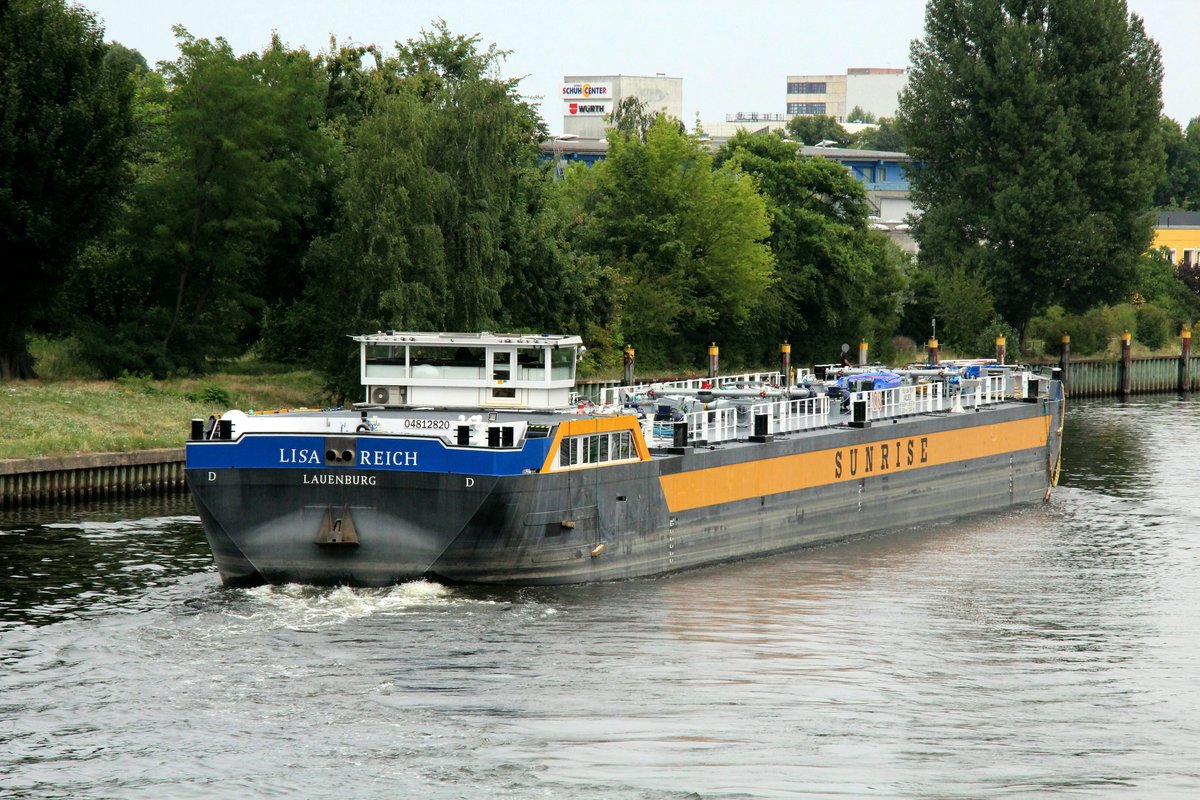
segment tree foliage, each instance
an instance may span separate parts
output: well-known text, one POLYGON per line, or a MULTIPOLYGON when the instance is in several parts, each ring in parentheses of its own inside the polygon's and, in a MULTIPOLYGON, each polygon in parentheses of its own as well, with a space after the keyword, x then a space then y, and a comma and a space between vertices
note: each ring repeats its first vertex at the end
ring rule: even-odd
POLYGON ((57 0, 9 0, 0 5, 0 234, 3 244, 4 291, 0 297, 0 377, 28 378, 34 374, 25 339, 33 326, 44 321, 76 252, 93 237, 120 197, 126 140, 131 128, 132 78, 119 61, 110 61, 101 26, 90 13, 57 0))
POLYGON ((791 136, 739 134, 716 154, 674 120, 652 115, 633 97, 618 103, 606 158, 593 168, 573 165, 558 182, 540 149, 547 133, 534 108, 500 72, 505 52, 437 24, 393 49, 331 41, 328 51, 314 56, 274 40, 260 53, 236 54, 223 39, 197 39, 179 29, 179 57, 152 70, 137 52, 114 43, 96 57, 125 96, 125 125, 110 185, 123 188, 93 202, 93 210, 113 209, 104 226, 89 221, 56 240, 58 273, 42 276, 43 291, 70 274, 51 310, 41 293, 12 315, 25 330, 42 318, 74 332, 81 353, 105 374, 201 372, 213 361, 253 350, 266 358, 296 360, 324 371, 334 398, 357 396, 357 358, 349 335, 383 329, 580 331, 589 345, 589 362, 616 367, 621 345, 634 344, 646 368, 699 367, 708 341, 721 343, 725 362, 757 366, 774 361, 779 340, 790 340, 797 360, 830 361, 841 343, 866 337, 883 356, 901 318, 908 275, 925 289, 913 292, 908 317, 962 318, 964 329, 985 319, 998 278, 971 249, 957 272, 936 259, 917 269, 870 224, 863 186, 833 160, 804 157, 797 140, 901 151, 900 129, 886 120, 856 139, 830 118, 798 117, 789 125, 791 136))
POLYGON ((646 103, 637 97, 631 95, 622 98, 615 104, 611 117, 612 126, 617 132, 629 136, 635 136, 639 139, 644 141, 647 131, 655 120, 656 115, 650 111, 646 103))
POLYGON ((856 149, 895 152, 906 152, 907 145, 901 132, 895 121, 889 118, 882 118, 875 127, 865 129, 856 135, 852 147, 856 149))
POLYGON ((357 392, 357 372, 347 335, 381 329, 477 330, 507 324, 535 325, 556 315, 554 304, 530 305, 513 286, 532 292, 552 292, 558 280, 547 274, 559 264, 546 209, 547 177, 537 162, 537 143, 545 133, 533 107, 517 95, 515 81, 495 77, 505 53, 494 48, 480 49, 478 37, 455 36, 440 22, 417 38, 398 45, 393 56, 376 53, 374 68, 355 61, 355 53, 338 53, 336 107, 346 120, 359 120, 345 130, 346 162, 337 195, 333 229, 314 240, 304 260, 305 297, 278 315, 269 337, 272 348, 309 354, 327 370, 332 392, 343 397, 357 392))
POLYGON ((303 218, 315 214, 316 187, 331 150, 321 130, 323 87, 317 65, 305 51, 289 51, 276 37, 265 51, 238 57, 225 40, 196 39, 178 28, 180 56, 164 67, 161 80, 148 77, 138 99, 146 105, 138 140, 143 150, 135 192, 113 246, 83 278, 79 293, 86 307, 107 309, 108 315, 92 313, 81 329, 85 349, 110 373, 120 369, 161 373, 179 369, 204 371, 208 357, 238 355, 256 337, 261 310, 278 288, 290 285, 286 261, 277 273, 266 271, 272 255, 286 250, 277 236, 302 239, 303 218), (108 289, 116 284, 124 289, 115 297, 108 289))
POLYGON ((914 229, 924 262, 944 270, 960 264, 983 277, 1003 317, 1023 335, 1029 318, 1054 302, 1076 310, 1119 296, 1151 238, 1150 196, 1161 174, 1163 160, 1159 120, 1162 69, 1157 45, 1146 36, 1140 18, 1127 15, 1124 0, 930 0, 926 11, 926 37, 913 43, 909 85, 901 98, 899 125, 920 168, 910 171, 913 201, 923 213, 914 229))
POLYGON ((874 113, 865 111, 861 106, 855 105, 846 116, 846 121, 852 123, 873 124, 879 120, 874 113))
POLYGON ((867 224, 869 209, 863 187, 842 164, 826 159, 804 157, 796 144, 774 135, 739 132, 723 147, 716 160, 754 176, 768 203, 772 219, 770 243, 776 262, 776 282, 751 316, 751 327, 740 336, 748 359, 760 364, 768 360, 780 340, 791 341, 796 359, 821 361, 833 360, 840 343, 863 337, 877 341, 894 330, 902 281, 898 269, 899 253, 867 224))
POLYGON ((1173 120, 1163 117, 1161 121, 1166 161, 1165 176, 1155 189, 1154 206, 1164 210, 1200 210, 1200 117, 1192 118, 1185 131, 1173 120))
POLYGON ((767 244, 770 217, 750 178, 729 164, 714 169, 712 157, 701 143, 681 132, 677 124, 660 115, 646 132, 644 141, 635 135, 610 131, 608 156, 588 174, 573 170, 560 185, 572 202, 567 209, 577 222, 568 230, 570 244, 577 252, 595 254, 598 267, 610 275, 614 285, 613 332, 616 344, 633 343, 646 364, 698 362, 702 344, 745 320, 772 280, 773 261, 767 244))
POLYGON ((798 115, 791 118, 788 122, 786 128, 789 135, 792 139, 808 146, 815 146, 824 141, 829 141, 840 147, 848 147, 853 141, 854 137, 850 134, 835 120, 831 116, 817 115, 798 115))

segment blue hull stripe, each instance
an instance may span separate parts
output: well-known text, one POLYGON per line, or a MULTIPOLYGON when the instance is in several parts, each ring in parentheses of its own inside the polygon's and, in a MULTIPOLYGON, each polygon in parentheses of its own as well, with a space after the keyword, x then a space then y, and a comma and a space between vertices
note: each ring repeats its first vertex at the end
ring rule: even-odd
POLYGON ((340 471, 357 469, 453 473, 500 476, 521 474, 527 470, 538 470, 545 463, 551 439, 527 439, 520 450, 448 447, 440 439, 361 435, 356 437, 357 447, 353 463, 325 465, 325 436, 248 434, 235 441, 189 442, 186 447, 186 465, 188 469, 325 469, 340 471))

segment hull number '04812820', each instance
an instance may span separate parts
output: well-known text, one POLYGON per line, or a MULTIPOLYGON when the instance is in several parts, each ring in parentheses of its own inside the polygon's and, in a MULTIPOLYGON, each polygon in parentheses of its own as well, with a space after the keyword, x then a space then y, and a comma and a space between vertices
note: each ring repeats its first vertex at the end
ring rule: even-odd
POLYGON ((404 428, 412 430, 450 430, 450 420, 444 419, 431 419, 409 418, 404 420, 404 428))

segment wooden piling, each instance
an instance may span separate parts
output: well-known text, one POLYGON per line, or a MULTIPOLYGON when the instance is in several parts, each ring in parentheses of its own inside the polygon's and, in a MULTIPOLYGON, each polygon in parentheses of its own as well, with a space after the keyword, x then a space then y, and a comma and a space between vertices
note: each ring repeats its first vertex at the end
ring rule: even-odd
POLYGON ((108 453, 0 461, 0 507, 9 508, 99 499, 170 493, 183 490, 185 483, 183 448, 173 448, 123 453, 108 453))
POLYGON ((1178 391, 1183 394, 1190 394, 1191 384, 1191 352, 1191 331, 1189 327, 1184 326, 1181 331, 1181 351, 1179 368, 1178 391))
POLYGON ((1131 334, 1127 329, 1122 335, 1121 378, 1121 395, 1122 399, 1128 399, 1131 393, 1132 366, 1131 347, 1131 334))
POLYGON ((1069 363, 1071 339, 1068 333, 1064 332, 1061 338, 1060 369, 1060 375, 1065 393, 1069 388, 1070 385, 1069 372, 1070 361, 1069 363))

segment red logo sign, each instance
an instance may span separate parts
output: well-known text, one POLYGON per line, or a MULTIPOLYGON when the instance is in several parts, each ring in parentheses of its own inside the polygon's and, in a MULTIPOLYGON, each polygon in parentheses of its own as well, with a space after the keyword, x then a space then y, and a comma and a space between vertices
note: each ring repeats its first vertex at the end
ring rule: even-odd
POLYGON ((578 113, 578 104, 573 102, 569 104, 569 113, 573 115, 578 113))

